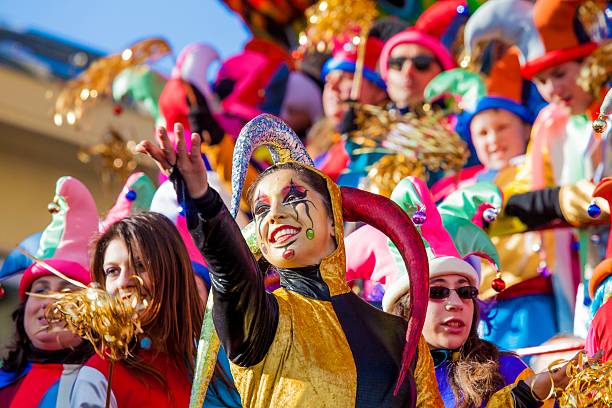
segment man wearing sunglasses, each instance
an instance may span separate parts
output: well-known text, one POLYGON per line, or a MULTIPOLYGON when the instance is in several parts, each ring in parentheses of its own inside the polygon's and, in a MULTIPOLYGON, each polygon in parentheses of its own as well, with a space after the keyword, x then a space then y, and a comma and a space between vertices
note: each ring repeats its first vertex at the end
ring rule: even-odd
POLYGON ((410 111, 418 111, 424 100, 424 90, 428 83, 441 72, 453 68, 455 64, 452 55, 440 41, 433 37, 416 29, 412 28, 401 32, 390 38, 385 44, 380 57, 380 66, 381 74, 387 85, 387 92, 395 107, 404 113, 410 111))

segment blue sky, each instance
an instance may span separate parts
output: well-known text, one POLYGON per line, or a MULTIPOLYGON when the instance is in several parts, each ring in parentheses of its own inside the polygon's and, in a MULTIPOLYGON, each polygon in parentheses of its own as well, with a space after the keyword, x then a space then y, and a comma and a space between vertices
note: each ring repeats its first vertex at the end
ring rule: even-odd
POLYGON ((136 41, 150 36, 160 36, 168 40, 176 56, 185 45, 195 42, 206 42, 215 46, 224 58, 239 51, 250 34, 238 16, 234 15, 220 0, 96 0, 0 0, 0 23, 19 30, 33 28, 106 52, 116 52, 136 41))

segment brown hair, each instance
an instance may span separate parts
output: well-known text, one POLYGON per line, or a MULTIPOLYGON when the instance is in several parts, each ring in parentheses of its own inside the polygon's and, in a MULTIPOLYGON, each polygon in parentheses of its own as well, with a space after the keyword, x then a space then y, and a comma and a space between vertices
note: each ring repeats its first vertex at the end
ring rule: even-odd
POLYGON ((292 162, 288 162, 272 166, 260 173, 253 183, 250 186, 247 193, 247 197, 249 204, 252 204, 254 194, 258 184, 260 183, 263 178, 278 171, 287 169, 294 171, 318 193, 322 196, 326 209, 330 218, 333 220, 333 211, 329 192, 326 180, 318 174, 309 170, 305 167, 292 162))
MULTIPOLYGON (((166 353, 172 361, 182 362, 189 373, 193 375, 196 353, 196 348, 204 313, 204 308, 198 293, 191 262, 186 248, 176 228, 169 219, 159 213, 149 212, 130 216, 115 223, 95 241, 91 265, 93 279, 104 287, 106 279, 103 268, 105 253, 111 241, 119 239, 125 243, 128 251, 131 266, 137 265, 137 261, 142 262, 152 284, 148 291, 152 304, 142 316, 142 324, 145 335, 151 338, 153 351, 166 353)), ((166 384, 162 374, 139 359, 137 353, 139 346, 135 343, 133 355, 124 362, 128 367, 152 376, 163 384, 166 384)))
MULTIPOLYGON (((501 353, 493 343, 479 338, 477 330, 480 319, 480 307, 478 301, 474 300, 474 309, 472 323, 468 337, 459 350, 460 358, 456 361, 449 361, 448 380, 456 401, 458 401, 457 407, 464 408, 473 406, 478 407, 490 399, 493 394, 505 386, 504 378, 500 372, 499 357, 501 353)), ((404 317, 409 316, 409 293, 400 298, 393 308, 391 313, 404 317)))

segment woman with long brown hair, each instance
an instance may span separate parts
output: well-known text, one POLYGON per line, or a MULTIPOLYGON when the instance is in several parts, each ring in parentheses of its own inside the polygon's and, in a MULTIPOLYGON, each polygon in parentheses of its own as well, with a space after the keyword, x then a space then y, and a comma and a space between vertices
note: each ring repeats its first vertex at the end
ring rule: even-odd
MULTIPOLYGON (((144 334, 140 341, 131 345, 130 357, 114 365, 110 389, 111 407, 150 407, 187 406, 189 397, 196 353, 196 346, 204 311, 197 289, 188 253, 174 225, 163 215, 151 212, 131 216, 115 223, 95 241, 91 269, 94 280, 109 293, 129 297, 139 292, 140 296, 148 300, 148 305, 140 315, 144 334)), ((81 370, 76 381, 71 405, 75 407, 103 405, 107 396, 110 363, 96 355, 89 360, 81 370)))

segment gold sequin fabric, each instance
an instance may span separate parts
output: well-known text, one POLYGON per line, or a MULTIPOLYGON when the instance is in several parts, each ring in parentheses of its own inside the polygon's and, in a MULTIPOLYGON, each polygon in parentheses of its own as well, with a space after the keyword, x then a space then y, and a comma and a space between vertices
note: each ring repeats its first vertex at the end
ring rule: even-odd
POLYGON ((282 288, 273 292, 279 304, 279 323, 274 340, 265 358, 253 367, 240 367, 231 363, 231 370, 244 407, 262 408, 267 407, 351 407, 355 406, 357 373, 348 342, 332 306, 331 302, 310 299, 282 288))

